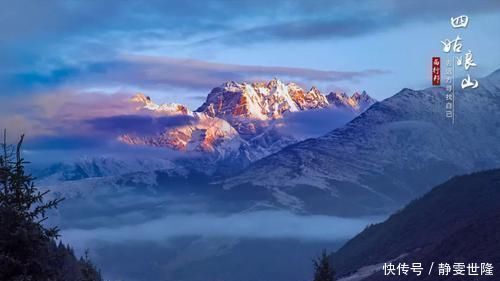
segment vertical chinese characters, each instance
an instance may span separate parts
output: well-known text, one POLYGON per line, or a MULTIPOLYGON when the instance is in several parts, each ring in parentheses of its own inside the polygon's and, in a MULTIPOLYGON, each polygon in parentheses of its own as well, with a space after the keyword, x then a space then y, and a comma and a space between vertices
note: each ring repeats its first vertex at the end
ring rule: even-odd
POLYGON ((433 57, 432 60, 432 85, 437 86, 439 86, 441 83, 441 62, 439 57, 433 57))
MULTIPOLYGON (((469 72, 473 67, 477 67, 477 64, 475 63, 472 51, 468 50, 464 56, 462 53, 463 41, 462 36, 458 35, 453 39, 446 39, 442 41, 442 51, 447 54, 445 73, 445 85, 446 89, 445 102, 446 117, 451 119, 453 124, 455 120, 455 85, 454 81, 455 75, 455 67, 461 67, 465 70, 466 76, 461 82, 461 88, 465 89, 469 88, 474 89, 478 87, 479 83, 476 79, 472 79, 469 72)), ((466 15, 462 15, 450 18, 450 23, 453 29, 467 28, 469 21, 469 17, 466 15)))
MULTIPOLYGON (((461 55, 462 51, 462 39, 458 34, 454 40, 446 39, 440 43, 444 44, 443 45, 443 52, 448 53, 453 50, 454 56, 454 60, 457 66, 463 66, 466 72, 467 76, 466 78, 462 79, 461 85, 462 89, 470 88, 476 88, 479 86, 479 82, 475 79, 471 79, 469 72, 471 67, 476 67, 477 65, 474 61, 473 54, 470 49, 465 55, 465 57, 461 55)), ((460 15, 462 16, 453 17, 449 20, 453 29, 467 28, 469 21, 469 17, 466 15, 460 15)))

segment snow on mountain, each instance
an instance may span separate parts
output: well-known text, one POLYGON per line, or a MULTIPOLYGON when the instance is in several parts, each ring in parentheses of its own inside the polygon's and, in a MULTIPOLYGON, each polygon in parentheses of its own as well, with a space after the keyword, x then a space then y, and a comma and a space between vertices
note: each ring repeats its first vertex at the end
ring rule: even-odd
POLYGON ((225 120, 215 117, 211 117, 204 113, 192 112, 183 105, 175 104, 166 104, 158 105, 152 102, 150 98, 139 93, 130 100, 141 105, 138 110, 148 110, 161 115, 166 114, 167 116, 178 115, 189 116, 185 124, 169 128, 152 135, 142 135, 126 134, 119 136, 119 140, 125 143, 133 145, 144 145, 158 147, 166 147, 177 150, 192 152, 219 152, 223 154, 225 150, 237 150, 242 143, 237 131, 225 120))
POLYGON ((91 178, 98 178, 115 177, 138 172, 160 171, 171 171, 183 176, 188 172, 183 167, 170 160, 157 157, 152 157, 148 155, 139 155, 132 157, 114 154, 110 155, 90 156, 83 156, 77 159, 58 162, 54 163, 47 167, 38 169, 33 172, 36 177, 39 178, 39 182, 42 186, 60 182, 61 181, 76 181, 91 178))
MULTIPOLYGON (((145 135, 125 134, 119 137, 120 141, 133 145, 142 145, 171 148, 177 150, 191 152, 203 152, 215 154, 219 160, 228 157, 240 158, 243 162, 254 161, 278 151, 284 147, 300 140, 277 129, 276 126, 282 126, 286 113, 317 109, 324 109, 330 106, 328 99, 317 88, 313 87, 307 92, 294 83, 285 84, 276 78, 268 82, 248 83, 227 82, 213 89, 208 95, 205 103, 194 112, 190 111, 187 107, 179 104, 156 104, 148 97, 142 94, 135 95, 131 100, 138 105, 137 110, 151 112, 159 116, 185 116, 190 118, 187 124, 171 127, 152 135, 145 135), (281 120, 279 124, 274 121, 281 120)), ((354 112, 358 113, 374 101, 364 91, 362 96, 354 96, 350 98, 341 106, 350 108, 354 112)))
MULTIPOLYGON (((210 116, 221 118, 229 122, 240 134, 244 138, 248 140, 262 133, 269 125, 273 120, 282 119, 289 113, 318 109, 325 109, 331 107, 329 97, 322 94, 316 87, 312 87, 308 92, 294 83, 285 84, 276 78, 268 82, 250 83, 239 83, 231 81, 213 89, 209 94, 205 102, 195 111, 205 113, 210 116)), ((357 114, 362 112, 376 101, 363 92, 363 94, 356 94, 337 103, 332 99, 335 108, 347 109, 357 114)), ((330 98, 334 97, 334 94, 330 94, 330 98)))
POLYGON ((230 119, 236 117, 244 117, 249 119, 264 120, 269 120, 282 118, 284 112, 292 112, 299 111, 298 105, 294 101, 288 91, 288 87, 276 78, 267 83, 255 83, 251 84, 245 83, 227 82, 220 86, 213 89, 209 94, 204 104, 195 111, 200 112, 205 112, 212 116, 226 119, 230 119))
POLYGON ((179 151, 198 154, 192 155, 187 154, 188 159, 183 160, 184 164, 190 166, 195 170, 210 174, 220 170, 225 170, 228 166, 235 170, 243 168, 250 163, 279 150, 284 146, 298 141, 275 133, 265 137, 266 131, 255 135, 255 140, 245 140, 231 124, 225 120, 204 112, 194 112, 187 110, 176 110, 176 108, 184 108, 177 105, 168 104, 156 105, 149 97, 139 94, 130 100, 140 105, 137 109, 141 111, 151 112, 161 117, 165 114, 169 116, 185 116, 189 117, 186 124, 166 128, 152 135, 125 134, 118 137, 119 141, 131 145, 135 145, 170 148, 179 151))
POLYGON ((350 103, 351 107, 355 108, 358 112, 362 112, 372 105, 372 104, 376 103, 376 100, 372 98, 364 91, 360 94, 357 92, 353 94, 350 98, 351 102, 350 103))
MULTIPOLYGON (((324 95, 314 86, 307 92, 295 83, 285 84, 276 78, 266 83, 264 82, 248 84, 248 83, 227 82, 218 87, 214 88, 209 94, 204 104, 195 111, 200 112, 204 112, 211 116, 215 116, 227 120, 242 117, 252 120, 272 120, 282 118, 288 112, 295 112, 303 110, 319 109, 328 107, 330 103, 328 97, 324 95)), ((361 106, 366 107, 376 102, 363 91, 363 95, 355 94, 352 98, 347 98, 348 102, 343 103, 343 106, 357 108, 361 106)))
MULTIPOLYGON (((157 184, 157 171, 175 177, 190 178, 191 173, 209 177, 216 175, 234 174, 254 162, 301 140, 282 128, 287 124, 287 114, 299 114, 304 111, 311 110, 331 109, 332 107, 327 98, 314 86, 307 92, 294 83, 285 84, 275 78, 268 82, 246 83, 227 82, 211 91, 205 103, 197 110, 193 112, 187 106, 173 103, 157 104, 149 97, 143 94, 137 94, 129 100, 136 106, 137 114, 144 114, 160 120, 164 118, 176 120, 174 125, 146 131, 150 133, 131 132, 117 136, 118 140, 139 149, 145 146, 169 149, 167 153, 158 152, 143 154, 139 152, 133 157, 124 157, 117 153, 108 153, 98 156, 89 155, 81 158, 57 163, 36 172, 42 186, 49 187, 59 182, 64 181, 83 190, 85 185, 120 186, 125 182, 130 183, 136 182, 146 186, 157 184), (161 157, 167 157, 173 151, 179 151, 174 159, 166 160, 161 157)), ((287 194, 276 190, 275 196, 279 196, 281 202, 298 202, 287 194)), ((347 103, 342 106, 352 106, 347 103)), ((356 112, 353 106, 351 112, 356 112)))
POLYGON ((329 103, 326 96, 325 96, 315 87, 313 87, 306 93, 299 87, 292 83, 288 84, 289 92, 291 94, 292 98, 301 110, 307 110, 312 109, 325 108, 329 106, 329 103))
POLYGON ((153 102, 150 97, 140 93, 130 99, 130 101, 139 105, 137 108, 139 110, 144 109, 152 111, 158 113, 169 115, 179 115, 177 114, 186 115, 192 115, 192 113, 186 106, 179 104, 173 103, 167 104, 163 104, 159 105, 153 102))
POLYGON ((267 83, 247 83, 227 82, 218 87, 214 88, 208 95, 206 100, 196 111, 201 112, 213 117, 221 118, 228 121, 240 134, 244 139, 250 139, 262 133, 271 120, 282 118, 285 112, 296 112, 300 110, 290 94, 287 85, 276 79, 274 79, 267 83))
MULTIPOLYGON (((57 163, 34 172, 38 179, 41 188, 53 190, 59 196, 70 198, 119 192, 124 192, 128 188, 138 188, 151 187, 164 190, 189 190, 206 189, 210 196, 220 196, 246 201, 245 194, 239 192, 227 191, 210 185, 222 176, 238 173, 253 162, 265 157, 299 141, 282 128, 287 123, 287 114, 297 114, 309 110, 332 109, 327 99, 317 88, 312 87, 308 92, 293 83, 285 84, 276 79, 267 82, 249 84, 230 82, 212 90, 203 106, 194 112, 184 105, 172 103, 158 104, 143 94, 138 94, 129 100, 136 106, 137 114, 151 116, 156 124, 161 124, 162 118, 176 120, 173 126, 158 126, 153 130, 127 133, 117 136, 118 140, 131 146, 132 150, 121 156, 122 151, 105 153, 99 151, 97 156, 90 151, 88 156, 57 163), (168 158, 172 151, 176 151, 173 159, 168 158), (142 149, 156 151, 142 154, 142 149)), ((299 210, 302 205, 295 197, 276 189, 272 194, 283 204, 295 204, 299 210)), ((256 200, 244 202, 250 206, 258 203, 268 204, 267 200, 274 198, 268 194, 251 196, 256 200)), ((277 205, 271 201, 270 206, 277 205)))
MULTIPOLYGON (((457 91, 456 96, 456 121, 454 125, 445 116, 445 90, 441 88, 431 88, 419 91, 404 89, 392 97, 375 104, 348 124, 322 137, 297 143, 254 163, 243 174, 224 180, 224 188, 231 189, 254 187, 267 189, 274 194, 286 194, 297 199, 301 206, 310 211, 326 212, 340 214, 358 214, 391 210, 424 192, 434 185, 455 174, 496 167, 500 165, 500 94, 500 70, 481 80, 480 87, 474 90, 457 91)), ((349 98, 359 104, 369 99, 361 94, 349 98)), ((336 102, 348 102, 345 94, 337 96, 336 102)))
POLYGON ((119 137, 119 140, 125 143, 133 145, 145 145, 157 147, 166 147, 181 151, 198 152, 214 152, 224 148, 232 148, 237 149, 241 143, 239 136, 235 129, 225 121, 221 119, 209 117, 203 114, 194 113, 192 121, 185 125, 178 126, 174 128, 169 128, 155 135, 149 136, 141 136, 126 134, 119 137))
POLYGON ((295 143, 299 141, 298 139, 290 135, 285 134, 279 130, 278 125, 272 125, 267 127, 263 132, 259 134, 247 141, 249 148, 249 152, 248 157, 251 163, 266 156, 277 152, 283 148, 287 146, 295 143))
POLYGON ((350 97, 345 93, 336 93, 332 92, 326 96, 329 103, 338 108, 344 108, 349 109, 355 112, 361 113, 376 102, 376 100, 372 98, 364 91, 360 94, 357 92, 350 97))

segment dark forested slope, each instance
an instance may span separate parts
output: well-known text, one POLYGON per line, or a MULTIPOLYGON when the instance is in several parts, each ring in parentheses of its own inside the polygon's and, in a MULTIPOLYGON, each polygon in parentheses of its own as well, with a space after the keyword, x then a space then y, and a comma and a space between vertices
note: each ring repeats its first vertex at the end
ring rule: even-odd
MULTIPOLYGON (((500 185, 500 170, 491 170, 453 178, 445 183, 438 186, 421 198, 414 201, 382 223, 371 226, 348 242, 331 257, 337 271, 340 275, 355 271, 361 267, 385 262, 406 254, 402 261, 419 262, 487 262, 500 263, 500 185)), ((373 275, 370 280, 379 280, 373 275)))

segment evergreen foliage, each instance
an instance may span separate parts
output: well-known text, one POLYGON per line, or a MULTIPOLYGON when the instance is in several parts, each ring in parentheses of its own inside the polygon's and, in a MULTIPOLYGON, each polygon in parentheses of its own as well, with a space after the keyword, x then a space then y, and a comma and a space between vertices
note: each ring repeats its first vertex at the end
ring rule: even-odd
POLYGON ((332 266, 329 257, 325 249, 320 256, 316 259, 313 261, 314 265, 315 272, 314 273, 314 277, 313 281, 334 281, 336 280, 335 276, 335 272, 332 266))
POLYGON ((16 146, 11 146, 6 144, 6 133, 5 130, 0 156, 0 280, 5 281, 63 281, 72 280, 98 281, 103 280, 87 256, 80 261, 76 259, 72 249, 60 243, 56 245, 55 239, 57 239, 59 230, 55 227, 46 227, 43 223, 47 218, 47 211, 56 208, 63 199, 46 200, 47 191, 41 192, 35 187, 34 178, 24 169, 27 162, 21 156, 24 134, 16 146))

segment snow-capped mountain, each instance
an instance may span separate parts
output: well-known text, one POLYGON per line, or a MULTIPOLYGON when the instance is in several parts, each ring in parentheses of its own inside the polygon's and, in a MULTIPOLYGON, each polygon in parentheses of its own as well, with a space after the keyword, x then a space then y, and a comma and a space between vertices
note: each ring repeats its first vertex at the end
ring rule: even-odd
POLYGON ((377 101, 372 98, 364 91, 361 94, 357 92, 353 94, 350 98, 346 93, 336 93, 332 92, 326 96, 329 103, 334 106, 340 108, 346 108, 355 112, 361 113, 377 101))
POLYGON ((186 106, 179 104, 174 103, 168 104, 163 104, 159 105, 153 102, 150 97, 140 93, 130 99, 131 102, 138 104, 137 110, 141 110, 144 109, 163 114, 168 115, 188 115, 192 116, 193 114, 186 106))
MULTIPOLYGON (((307 92, 296 84, 294 83, 285 84, 276 78, 266 83, 264 82, 250 84, 246 83, 227 82, 218 87, 214 88, 209 94, 205 102, 196 111, 205 113, 210 116, 217 117, 227 120, 244 138, 249 139, 260 133, 268 126, 270 121, 284 118, 287 113, 318 109, 324 109, 330 107, 330 103, 328 97, 324 95, 314 86, 307 92)), ((376 101, 363 92, 363 96, 356 94, 335 106, 337 108, 347 109, 359 113, 370 106, 376 101)))
POLYGON ((261 121, 282 118, 285 112, 294 112, 299 111, 299 107, 292 98, 288 90, 287 86, 277 79, 273 79, 268 83, 255 83, 251 84, 245 83, 227 82, 220 86, 213 89, 209 94, 204 104, 195 111, 201 112, 205 112, 209 115, 227 119, 238 117, 242 117, 250 119, 263 120, 261 121))
MULTIPOLYGON (((445 90, 441 88, 431 88, 419 91, 404 89, 392 97, 375 104, 348 124, 320 138, 310 139, 287 147, 279 152, 255 162, 240 175, 224 180, 225 189, 252 188, 263 188, 275 194, 276 201, 297 209, 342 214, 354 214, 371 213, 375 210, 384 211, 398 207, 405 202, 426 191, 434 185, 456 174, 500 166, 500 70, 481 80, 478 89, 456 92, 456 123, 452 125, 451 120, 445 117, 445 90)), ((361 94, 351 98, 360 101, 366 98, 361 94)), ((346 95, 341 95, 338 100, 346 100, 346 95)))
POLYGON ((282 128, 287 124, 287 115, 310 110, 333 110, 349 108, 353 118, 361 108, 374 104, 374 100, 364 93, 358 101, 348 97, 341 105, 332 104, 317 88, 313 87, 307 92, 294 83, 285 84, 276 79, 270 81, 250 84, 246 83, 227 82, 213 89, 202 106, 195 111, 191 111, 186 105, 172 103, 158 104, 142 93, 133 96, 130 101, 138 114, 149 116, 154 119, 155 127, 147 133, 127 132, 117 136, 118 140, 133 147, 151 147, 170 150, 163 155, 176 151, 180 153, 171 161, 162 159, 162 151, 153 152, 160 158, 150 157, 137 152, 137 157, 120 157, 118 153, 95 157, 91 154, 71 161, 58 163, 37 172, 37 176, 44 180, 43 184, 60 181, 75 181, 90 178, 118 177, 127 174, 141 172, 173 170, 178 174, 186 174, 193 171, 207 175, 235 173, 245 168, 251 163, 278 151, 301 140, 282 128))
POLYGON ((132 145, 143 145, 159 147, 166 147, 181 151, 211 153, 217 160, 226 159, 230 157, 240 160, 246 164, 276 152, 284 147, 300 140, 293 136, 285 133, 277 128, 286 122, 286 114, 303 111, 331 108, 344 110, 346 108, 353 112, 352 117, 376 102, 363 91, 363 95, 355 94, 332 107, 329 98, 321 93, 317 88, 313 87, 307 92, 294 83, 285 84, 276 78, 268 82, 252 83, 245 83, 227 82, 215 88, 209 93, 205 102, 194 112, 179 104, 156 104, 149 97, 139 93, 130 100, 137 105, 137 110, 152 113, 158 116, 186 116, 186 122, 177 126, 165 128, 152 135, 122 134, 118 139, 123 142, 132 145))
POLYGON ((168 104, 158 105, 152 102, 150 98, 139 93, 130 100, 143 105, 137 109, 141 110, 148 110, 161 115, 173 116, 177 115, 186 116, 185 122, 176 126, 170 127, 158 132, 157 134, 144 136, 131 134, 126 134, 119 136, 119 140, 125 143, 133 145, 145 145, 157 147, 166 147, 180 151, 217 152, 224 153, 225 150, 237 150, 242 143, 237 132, 229 123, 222 119, 215 117, 211 117, 204 113, 192 112, 184 106, 176 104, 168 104))
POLYGON ((289 94, 291 95, 292 99, 298 106, 300 110, 307 110, 312 109, 325 108, 329 106, 329 103, 327 99, 316 87, 312 87, 307 93, 301 88, 293 83, 287 84, 289 94))
POLYGON ((228 162, 237 165, 233 168, 241 168, 252 162, 277 151, 287 145, 297 142, 294 138, 281 134, 271 126, 254 134, 253 138, 245 140, 231 124, 225 120, 204 112, 193 112, 181 105, 175 104, 156 104, 148 97, 140 93, 130 100, 138 105, 137 110, 149 112, 161 116, 165 115, 170 117, 177 116, 186 117, 185 122, 176 126, 165 128, 155 134, 151 135, 124 134, 118 137, 119 141, 131 145, 162 147, 184 152, 196 152, 196 166, 191 160, 190 165, 205 171, 214 171, 214 164, 208 165, 206 159, 200 159, 200 157, 209 159, 209 162, 228 162))
POLYGON ((82 156, 75 159, 54 163, 47 167, 34 168, 33 172, 42 186, 46 186, 59 183, 62 181, 77 181, 92 178, 115 178, 136 173, 149 173, 155 171, 161 171, 171 173, 178 175, 185 175, 189 172, 185 168, 171 160, 142 153, 141 155, 139 150, 136 156, 127 155, 120 155, 116 153, 96 156, 82 156))
MULTIPOLYGON (((384 213, 391 211, 453 175, 491 168, 500 167, 500 97, 500 70, 481 80, 479 89, 456 92, 456 121, 454 125, 445 116, 445 90, 441 88, 431 88, 419 91, 404 89, 392 97, 377 103, 346 125, 318 138, 309 139, 289 146, 294 141, 285 138, 272 126, 250 140, 239 137, 241 144, 237 150, 229 150, 232 154, 216 161, 209 157, 176 161, 171 165, 164 164, 128 173, 120 162, 112 168, 99 168, 98 171, 119 171, 113 182, 137 182, 137 186, 153 184, 159 187, 165 185, 175 185, 179 177, 186 181, 183 186, 204 186, 211 195, 237 199, 249 205, 255 200, 279 208, 287 208, 301 212, 323 213, 345 215, 384 213), (249 166, 238 175, 222 179, 211 176, 221 167, 233 170, 244 161, 249 166), (148 172, 161 170, 161 180, 157 181, 158 174, 148 172), (191 173, 201 176, 203 180, 198 181, 191 173), (163 171, 173 171, 170 176, 163 171)), ((94 172, 93 165, 80 165, 88 177, 98 177, 108 173, 94 172)), ((63 169, 68 176, 77 169, 72 168, 63 169)), ((234 140, 240 135, 233 127, 234 140)), ((194 116, 203 112, 185 113, 194 116)), ((96 166, 102 166, 104 162, 99 160, 96 166)), ((70 177, 66 179, 77 179, 86 177, 70 177)))

